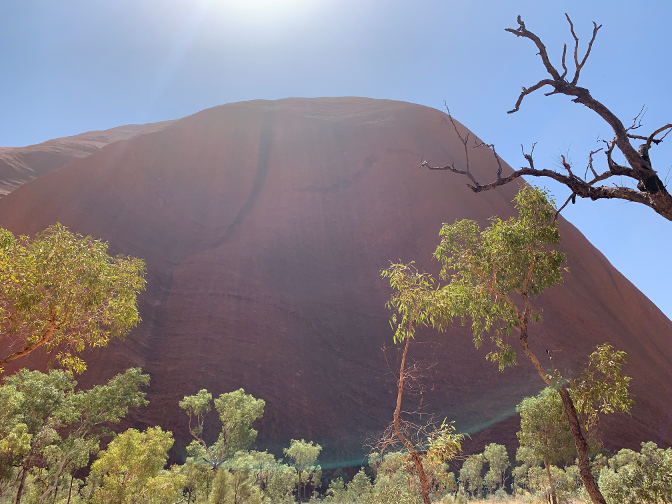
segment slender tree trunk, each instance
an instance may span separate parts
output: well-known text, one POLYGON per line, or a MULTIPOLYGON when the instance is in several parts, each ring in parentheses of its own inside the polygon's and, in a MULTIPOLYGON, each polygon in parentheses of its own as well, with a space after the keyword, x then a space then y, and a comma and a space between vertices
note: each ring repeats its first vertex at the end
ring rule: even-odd
POLYGON ((588 455, 588 444, 582 433, 576 410, 568 390, 564 385, 558 391, 561 397, 563 404, 570 426, 570 430, 574 439, 578 458, 578 468, 585 488, 594 504, 606 504, 606 501, 600 491, 598 486, 595 481, 591 471, 588 455))
POLYGON ((554 484, 550 470, 550 465, 544 459, 544 463, 546 470, 549 482, 551 501, 552 499, 552 504, 557 504, 557 498, 556 496, 554 484))
POLYGON ((394 414, 394 423, 395 433, 397 437, 408 450, 415 464, 418 473, 424 504, 431 504, 428 489, 427 479, 420 456, 411 442, 401 433, 399 416, 401 409, 401 403, 404 386, 404 377, 405 363, 410 342, 410 338, 407 338, 403 352, 398 383, 398 393, 397 402, 394 414))
POLYGON ((22 494, 29 465, 29 460, 27 463, 22 466, 22 473, 20 482, 15 501, 15 504, 20 504, 22 494))
MULTIPOLYGON (((566 386, 563 386, 558 389, 570 427, 571 432, 574 440, 578 458, 578 466, 580 475, 583 483, 593 503, 594 504, 607 504, 597 485, 590 469, 590 465, 588 455, 588 444, 582 433, 576 410, 566 386)), ((531 362, 544 382, 549 386, 554 386, 553 382, 543 369, 541 365, 536 357, 529 348, 527 342, 527 317, 520 329, 520 341, 523 352, 531 362)))
POLYGON ((72 474, 71 477, 71 481, 69 489, 67 504, 70 504, 72 489, 73 484, 74 480, 74 474, 72 474))
POLYGON ((297 495, 298 499, 297 499, 299 503, 302 502, 303 495, 302 494, 302 471, 298 469, 298 474, 299 478, 297 495))

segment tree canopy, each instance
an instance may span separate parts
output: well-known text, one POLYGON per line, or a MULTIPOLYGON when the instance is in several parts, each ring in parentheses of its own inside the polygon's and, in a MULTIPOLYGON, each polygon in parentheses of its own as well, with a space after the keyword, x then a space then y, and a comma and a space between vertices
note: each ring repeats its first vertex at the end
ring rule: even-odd
POLYGON ((221 430, 216 441, 210 446, 203 437, 203 425, 206 414, 211 410, 212 396, 206 389, 200 390, 196 395, 186 396, 179 402, 179 406, 186 411, 189 417, 189 427, 190 433, 194 439, 187 449, 189 454, 197 459, 205 462, 216 470, 226 459, 231 457, 238 451, 248 449, 256 438, 257 432, 251 425, 264 414, 265 401, 248 394, 242 389, 223 394, 214 400, 214 404, 219 416, 221 424, 221 430))
POLYGON ((142 260, 129 257, 110 257, 107 253, 108 246, 105 242, 70 232, 66 227, 56 223, 32 239, 27 236, 16 237, 6 229, 0 229, 0 338, 10 353, 0 358, 0 370, 9 362, 29 354, 42 346, 48 353, 55 352, 54 358, 64 367, 79 374, 87 368, 85 362, 77 355, 86 348, 106 346, 110 339, 123 337, 140 322, 136 298, 145 287, 145 266, 142 260))

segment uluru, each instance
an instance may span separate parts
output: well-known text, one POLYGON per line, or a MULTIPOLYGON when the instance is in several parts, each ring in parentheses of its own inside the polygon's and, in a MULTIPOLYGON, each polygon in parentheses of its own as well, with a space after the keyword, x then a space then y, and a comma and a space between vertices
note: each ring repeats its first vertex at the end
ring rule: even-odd
MULTIPOLYGON (((205 388, 216 394, 242 388, 267 402, 256 443, 277 452, 292 439, 311 439, 324 445, 323 464, 360 461, 368 449, 362 447, 390 423, 396 395, 394 372, 397 357, 385 305, 391 290, 379 273, 391 260, 418 261, 419 268, 434 271, 439 267, 431 259, 442 223, 470 217, 484 224, 490 216, 512 216, 514 184, 475 195, 459 177, 417 169, 422 158, 463 161, 462 146, 444 112, 404 102, 358 98, 291 99, 234 103, 211 108, 179 120, 123 135, 33 179, 26 177, 9 188, 0 201, 0 225, 15 234, 34 234, 57 222, 77 232, 109 241, 111 252, 145 259, 148 284, 138 303, 143 321, 127 338, 87 354, 89 369, 79 380, 83 386, 101 382, 133 365, 151 374, 150 406, 134 412, 130 423, 137 426, 159 425, 176 433, 178 455, 188 442, 187 419, 176 403, 184 396, 205 388)), ((641 440, 672 444, 672 322, 618 271, 576 228, 560 217, 561 249, 567 254, 569 270, 562 284, 540 296, 544 322, 532 328, 531 345, 540 356, 547 348, 564 349, 553 358, 558 369, 576 371, 596 344, 606 341, 627 352, 635 404, 631 416, 615 416, 604 429, 606 445, 636 447, 641 440)), ((527 361, 500 374, 473 346, 468 330, 459 326, 445 333, 423 332, 412 349, 412 358, 434 363, 424 380, 423 410, 454 421, 459 430, 509 444, 515 443, 515 406, 524 396, 539 392, 542 384, 527 361)), ((473 171, 486 180, 497 167, 488 149, 474 149, 470 159, 473 171)), ((30 357, 31 367, 44 367, 44 354, 30 357)))

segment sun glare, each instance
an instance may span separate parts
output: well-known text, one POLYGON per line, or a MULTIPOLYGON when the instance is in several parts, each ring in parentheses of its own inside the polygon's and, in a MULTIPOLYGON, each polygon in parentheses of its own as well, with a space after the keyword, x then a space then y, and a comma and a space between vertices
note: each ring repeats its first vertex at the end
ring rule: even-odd
POLYGON ((211 3, 213 8, 220 11, 223 15, 229 17, 231 21, 236 21, 246 25, 276 25, 303 21, 311 16, 323 2, 318 0, 215 0, 211 3))

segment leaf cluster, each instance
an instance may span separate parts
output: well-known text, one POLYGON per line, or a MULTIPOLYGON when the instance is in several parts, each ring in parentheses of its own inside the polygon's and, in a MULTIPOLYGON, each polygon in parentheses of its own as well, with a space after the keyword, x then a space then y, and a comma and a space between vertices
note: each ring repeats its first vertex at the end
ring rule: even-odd
POLYGON ((203 437, 203 425, 205 417, 211 410, 212 402, 212 395, 205 389, 200 390, 196 395, 186 396, 179 402, 179 406, 186 411, 189 417, 189 430, 194 440, 187 448, 188 453, 193 457, 204 461, 216 470, 226 459, 232 457, 236 452, 247 449, 256 440, 257 432, 251 425, 263 415, 265 403, 262 399, 257 399, 247 393, 242 389, 223 394, 214 400, 214 406, 218 413, 221 424, 221 429, 216 441, 210 446, 203 437))
POLYGON ((580 417, 587 432, 592 432, 599 424, 599 415, 604 414, 610 414, 617 411, 627 413, 629 412, 634 402, 628 388, 632 378, 625 375, 621 372, 622 367, 627 361, 626 352, 615 350, 612 345, 605 343, 599 346, 590 354, 587 366, 581 374, 568 382, 568 386, 580 417))
POLYGON ((56 224, 39 233, 34 239, 24 236, 14 237, 8 230, 0 229, 0 339, 10 339, 10 346, 19 348, 0 360, 0 369, 8 362, 25 355, 42 346, 49 352, 56 351, 55 358, 63 367, 81 374, 86 368, 85 362, 76 355, 85 349, 105 346, 111 338, 122 337, 140 321, 137 305, 137 296, 145 287, 145 266, 142 260, 123 256, 111 257, 107 254, 108 245, 104 242, 70 232, 66 227, 56 224))
POLYGON ((394 311, 390 321, 395 331, 395 342, 413 337, 418 326, 428 326, 442 331, 452 325, 454 319, 459 319, 463 326, 470 322, 476 347, 481 347, 483 335, 489 332, 495 347, 487 357, 497 363, 501 370, 516 363, 516 353, 507 340, 513 328, 526 332, 528 323, 541 321, 540 314, 533 310, 530 301, 546 289, 561 281, 565 255, 554 249, 560 243, 553 201, 545 190, 526 185, 516 194, 515 205, 519 215, 505 220, 495 217, 491 218, 489 227, 482 229, 474 220, 461 220, 449 225, 445 223, 440 232, 441 240, 433 256, 441 263, 439 282, 429 274, 419 272, 413 264, 393 264, 381 274, 389 280, 394 293, 386 305, 394 311))

